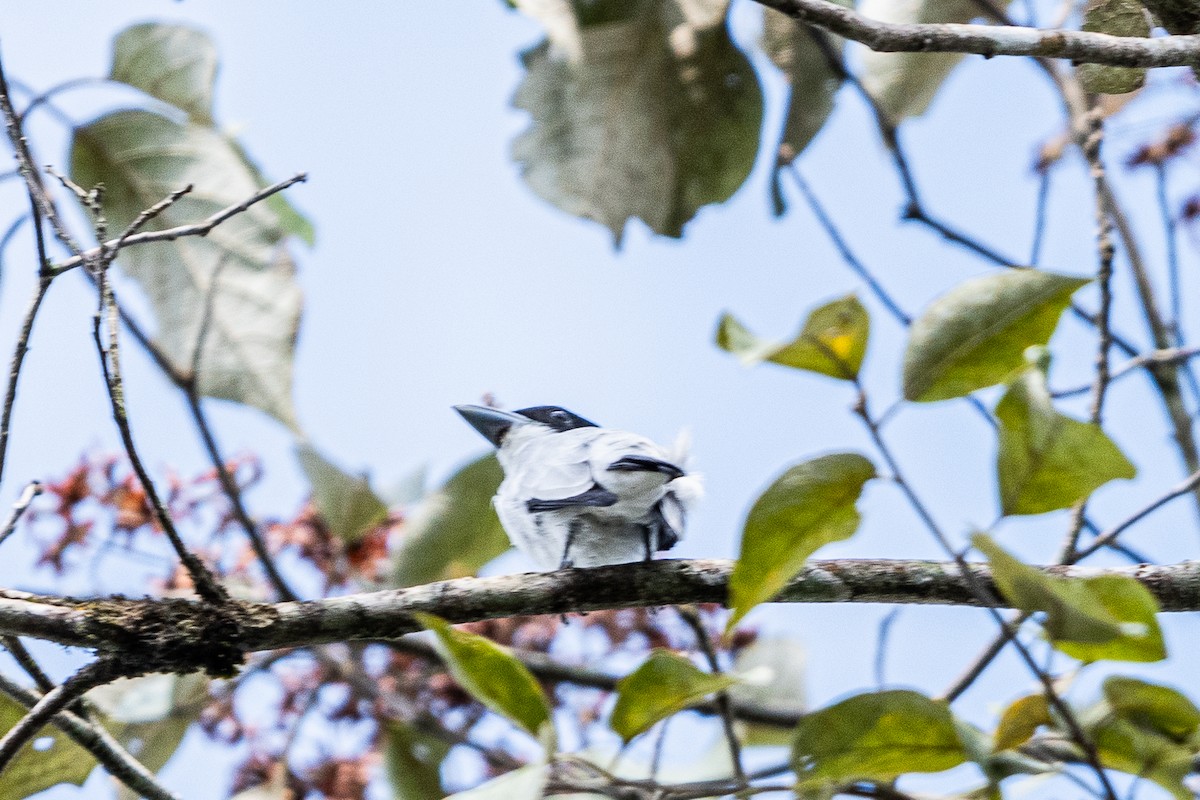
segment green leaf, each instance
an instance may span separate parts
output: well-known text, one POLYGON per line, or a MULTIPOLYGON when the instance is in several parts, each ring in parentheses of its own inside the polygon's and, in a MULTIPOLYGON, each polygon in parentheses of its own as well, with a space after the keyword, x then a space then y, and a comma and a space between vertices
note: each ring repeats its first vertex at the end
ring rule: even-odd
POLYGON ((1041 694, 1023 696, 1005 708, 994 735, 993 750, 997 752, 1016 748, 1028 741, 1040 726, 1048 726, 1053 723, 1046 698, 1041 694))
POLYGON ((1025 364, 1024 355, 1026 348, 1048 342, 1073 292, 1090 281, 1086 279, 1022 268, 991 274, 962 283, 932 303, 911 328, 903 369, 903 392, 907 400, 927 402, 964 396, 975 390, 1004 382, 1025 364))
MULTIPOLYGON (((160 674, 124 679, 90 690, 86 696, 104 715, 106 728, 144 765, 154 773, 162 769, 176 752, 190 727, 209 703, 208 680, 200 673, 186 675, 160 674)), ((118 800, 135 800, 138 796, 122 784, 118 789, 118 800)))
POLYGON ((481 636, 453 628, 445 621, 431 614, 416 613, 418 623, 435 633, 437 646, 455 680, 472 696, 494 712, 507 718, 536 737, 544 726, 551 722, 548 702, 538 682, 524 665, 502 647, 481 636))
POLYGON ((388 720, 383 727, 387 772, 393 800, 434 800, 445 796, 440 779, 440 767, 450 748, 449 744, 443 740, 421 732, 412 726, 398 720, 388 720))
POLYGON ((820 306, 810 313, 801 330, 791 342, 779 343, 758 339, 730 314, 723 315, 717 329, 716 342, 719 347, 737 356, 743 365, 749 366, 765 361, 847 380, 856 378, 864 357, 868 340, 870 323, 868 312, 853 294, 820 306))
POLYGON ((388 508, 372 489, 366 476, 351 476, 330 462, 308 444, 299 444, 295 450, 302 468, 312 487, 312 496, 317 509, 332 533, 347 543, 353 544, 367 531, 387 518, 388 508))
MULTIPOLYGON (((212 230, 206 237, 184 237, 175 241, 139 245, 122 251, 118 263, 148 295, 157 326, 154 341, 176 371, 187 376, 198 362, 198 389, 202 395, 231 400, 261 409, 298 432, 291 392, 293 359, 302 301, 293 263, 283 244, 285 233, 276 214, 261 203, 212 230)), ((256 180, 224 137, 205 127, 178 123, 163 116, 145 111, 118 111, 75 130, 71 158, 71 177, 85 188, 104 183, 103 207, 113 235, 125 229, 140 212, 190 183, 195 189, 149 222, 147 231, 197 222, 256 193, 256 180)))
POLYGON ((1195 748, 1182 746, 1167 738, 1144 730, 1127 720, 1111 714, 1086 731, 1095 747, 1101 764, 1108 768, 1149 779, 1173 795, 1178 800, 1194 800, 1194 795, 1184 786, 1183 779, 1191 772, 1195 748))
POLYGON ((908 690, 895 690, 855 696, 802 718, 795 730, 792 752, 792 764, 798 780, 798 789, 808 792, 860 780, 889 781, 903 774, 940 772, 962 764, 968 757, 959 737, 953 717, 947 704, 908 690))
MULTIPOLYGON (((1145 8, 1136 0, 1089 0, 1084 15, 1082 30, 1124 37, 1150 37, 1151 28, 1145 8)), ((1077 66, 1078 76, 1085 90, 1092 93, 1123 94, 1137 90, 1145 83, 1146 69, 1083 63, 1077 66)))
POLYGON ((1175 689, 1125 676, 1110 676, 1103 682, 1103 693, 1110 707, 1115 714, 1143 730, 1158 734, 1182 744, 1193 740, 1200 726, 1200 712, 1190 699, 1175 689))
POLYGON ((532 115, 531 127, 513 142, 512 153, 532 191, 569 214, 598 222, 610 230, 618 246, 629 219, 640 218, 656 233, 676 237, 702 206, 725 201, 745 182, 756 157, 762 117, 762 96, 753 67, 729 36, 725 22, 727 0, 668 0, 650 5, 624 2, 574 3, 569 0, 519 0, 518 7, 544 24, 548 38, 522 54, 526 74, 512 102, 532 115))
POLYGON ((462 467, 438 490, 427 496, 406 523, 404 537, 396 552, 392 584, 401 588, 451 578, 473 575, 485 564, 508 549, 509 542, 492 505, 492 500, 504 476, 494 454, 489 454, 462 467))
POLYGON ((848 538, 857 530, 860 519, 856 504, 865 482, 876 475, 874 465, 863 456, 853 453, 838 453, 824 456, 793 466, 776 479, 754 504, 744 525, 740 553, 729 582, 729 605, 733 610, 727 629, 731 630, 753 607, 774 597, 803 566, 808 557, 823 545, 848 538))
MULTIPOLYGON (((785 75, 790 85, 790 93, 779 148, 780 154, 792 159, 801 154, 823 127, 834 107, 834 99, 842 81, 842 75, 833 68, 826 54, 813 37, 823 35, 833 53, 840 56, 844 43, 843 39, 814 29, 772 9, 766 9, 763 21, 762 47, 772 61, 785 75)), ((849 0, 834 0, 841 5, 850 6, 849 0)))
POLYGON ((1166 658, 1165 648, 1156 616, 1159 607, 1148 589, 1132 578, 1121 576, 1101 576, 1086 578, 1068 578, 1049 575, 1014 558, 984 534, 972 536, 972 544, 988 557, 996 585, 1006 600, 1022 611, 1047 614, 1042 626, 1054 646, 1062 652, 1083 661, 1114 660, 1146 662, 1166 658))
MULTIPOLYGON (((798 716, 806 710, 805 678, 807 657, 805 647, 793 639, 777 637, 762 637, 738 652, 732 671, 740 680, 727 691, 734 703, 750 705, 781 714, 790 714, 798 716)), ((790 742, 791 732, 778 726, 743 723, 744 743, 751 746, 783 746, 790 742)))
POLYGON ((1029 369, 1015 380, 996 406, 995 415, 999 424, 997 466, 1001 510, 1004 515, 1038 514, 1070 507, 1109 481, 1121 478, 1132 479, 1137 470, 1099 426, 1070 418, 1055 411, 1042 370, 1029 369))
POLYGON ((212 125, 212 98, 218 62, 216 47, 208 36, 200 30, 180 25, 145 23, 125 28, 114 40, 113 60, 109 75, 110 79, 130 85, 185 112, 193 121, 206 125, 212 125))
MULTIPOLYGON (((65 783, 82 785, 96 764, 95 757, 55 727, 48 725, 22 747, 0 776, 0 800, 21 800, 50 787, 65 783)), ((0 695, 0 733, 7 732, 26 716, 28 709, 16 701, 4 695, 0 695)))
POLYGON ((685 657, 660 649, 654 651, 635 671, 617 683, 618 697, 610 718, 610 726, 626 743, 658 722, 693 705, 709 695, 733 685, 736 679, 726 675, 709 674, 700 670, 685 657))

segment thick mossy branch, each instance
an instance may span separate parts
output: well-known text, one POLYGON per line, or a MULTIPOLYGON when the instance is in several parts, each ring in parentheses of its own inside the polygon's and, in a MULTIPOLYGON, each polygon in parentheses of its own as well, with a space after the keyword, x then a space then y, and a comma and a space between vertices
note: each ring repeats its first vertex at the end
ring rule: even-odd
MULTIPOLYGON (((340 641, 393 639, 419 629, 411 614, 429 612, 456 623, 503 617, 696 603, 725 603, 732 560, 665 560, 653 562, 484 578, 463 578, 399 590, 372 592, 301 603, 239 604, 235 613, 201 603, 178 599, 128 599, 68 600, 10 591, 0 592, 0 632, 95 649, 118 659, 131 671, 204 671, 224 675, 235 669, 243 653, 340 641)), ((879 603, 980 606, 976 595, 953 562, 890 560, 813 560, 774 600, 791 603, 879 603)), ((1051 574, 1074 577, 1117 575, 1135 578, 1148 588, 1165 611, 1200 611, 1200 563, 1104 569, 1062 566, 1044 568, 1051 574)), ((975 584, 996 592, 987 564, 971 564, 975 584)))

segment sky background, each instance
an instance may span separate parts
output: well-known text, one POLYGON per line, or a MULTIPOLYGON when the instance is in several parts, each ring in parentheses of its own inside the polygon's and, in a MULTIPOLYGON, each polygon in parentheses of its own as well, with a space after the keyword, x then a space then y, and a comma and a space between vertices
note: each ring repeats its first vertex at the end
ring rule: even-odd
MULTIPOLYGON (((288 195, 316 224, 317 247, 297 253, 305 307, 296 361, 295 395, 302 424, 315 445, 348 470, 368 470, 381 489, 426 465, 435 483, 485 447, 449 407, 491 394, 508 407, 556 403, 602 423, 668 441, 687 427, 709 491, 675 557, 733 557, 744 513, 760 491, 789 464, 833 450, 859 450, 878 460, 849 408, 853 394, 840 382, 769 366, 746 370, 711 344, 716 320, 728 309, 763 336, 791 337, 809 308, 855 290, 873 314, 865 376, 876 412, 896 399, 904 332, 862 288, 789 186, 790 215, 771 218, 766 179, 786 89, 775 73, 764 69, 767 119, 760 164, 731 202, 701 211, 680 242, 654 237, 634 222, 619 253, 603 227, 569 217, 535 197, 523 184, 507 150, 528 119, 508 104, 522 76, 517 53, 540 40, 538 25, 494 0, 354 4, 253 2, 79 4, 41 0, 7 3, 0 25, 0 54, 9 77, 40 90, 72 78, 107 74, 112 36, 131 23, 151 20, 194 23, 212 34, 222 58, 216 93, 217 120, 237 133, 271 178, 307 171, 310 179, 288 195)), ((1034 67, 1017 59, 965 61, 944 86, 928 115, 904 125, 903 136, 929 209, 1020 260, 1029 252, 1037 184, 1029 168, 1040 142, 1062 130, 1061 109, 1034 67)), ((858 254, 909 313, 987 266, 897 217, 903 196, 859 98, 844 89, 833 119, 798 163, 858 254)), ((94 293, 79 274, 56 282, 41 313, 24 373, 0 504, 9 505, 29 479, 61 476, 82 454, 118 451, 91 339, 94 293)), ((906 407, 885 431, 913 483, 945 528, 961 538, 996 518, 993 434, 965 402, 906 407)), ((809 648, 809 697, 814 706, 872 684, 876 630, 888 607, 788 606, 758 609, 750 622, 799 636, 809 648)), ((1091 506, 1102 527, 1119 520, 1183 477, 1157 402, 1136 375, 1115 385, 1107 405, 1110 433, 1140 469, 1139 479, 1102 489, 1091 506)), ((981 611, 908 608, 893 627, 888 680, 934 694, 944 690, 994 632, 981 611)), ((132 346, 126 348, 129 413, 143 457, 156 473, 198 474, 208 467, 180 397, 132 346)), ((223 450, 260 454, 267 476, 247 499, 257 516, 289 517, 308 494, 287 431, 258 412, 209 401, 223 450)), ((893 486, 877 480, 863 496, 863 529, 850 541, 825 547, 819 557, 942 557, 893 486)), ((1091 199, 1080 160, 1072 154, 1055 178, 1043 265, 1076 275, 1094 272, 1091 199)), ((1113 129, 1108 157, 1116 165, 1161 122, 1195 107, 1178 71, 1166 71, 1113 129)), ((1161 512, 1129 542, 1160 561, 1197 555, 1196 514, 1182 501, 1161 512)), ((9 250, 0 285, 0 353, 8 353, 33 285, 32 244, 22 234, 9 250)), ((997 702, 1014 699, 1032 685, 1013 659, 1003 659, 955 708, 981 724, 992 724, 997 702)), ((1063 513, 1007 522, 997 530, 1001 544, 1035 562, 1051 559, 1068 521, 1063 513)), ((1118 173, 1150 262, 1161 266, 1162 242, 1150 176, 1118 173)), ((1067 318, 1056 337, 1055 386, 1087 380, 1093 334, 1067 318)), ((228 759, 196 742, 192 764, 174 763, 167 782, 197 798, 223 796, 213 765, 228 759)), ((0 584, 50 589, 54 574, 33 567, 35 548, 14 538, 0 556, 0 584)), ((80 124, 131 95, 90 87, 63 95, 59 105, 80 124)), ((43 114, 29 128, 38 159, 65 168, 67 130, 43 114)), ((1118 262, 1118 327, 1138 342, 1146 341, 1123 262, 1118 262)), ((1185 648, 1199 632, 1194 616, 1164 618, 1168 647, 1185 648)), ((757 35, 757 7, 741 0, 733 19, 737 41, 750 46, 757 35)), ((1137 668, 1137 673, 1186 686, 1195 674, 1177 661, 1137 668)), ((13 181, 0 185, 0 208, 13 217, 26 207, 13 181)), ((1198 177, 1194 159, 1176 173, 1175 194, 1191 191, 1198 177)), ((1188 290, 1196 296, 1196 257, 1185 236, 1183 251, 1188 290)), ((91 797, 103 785, 94 778, 84 790, 56 789, 52 797, 91 797)), ((507 557, 493 570, 523 570, 519 557, 507 557)), ((1106 669, 1099 668, 1080 691, 1085 699, 1106 669)), ((61 675, 70 663, 41 648, 61 675)), ((1083 400, 1062 407, 1082 416, 1083 400)), ((1092 307, 1091 289, 1076 296, 1092 307)))

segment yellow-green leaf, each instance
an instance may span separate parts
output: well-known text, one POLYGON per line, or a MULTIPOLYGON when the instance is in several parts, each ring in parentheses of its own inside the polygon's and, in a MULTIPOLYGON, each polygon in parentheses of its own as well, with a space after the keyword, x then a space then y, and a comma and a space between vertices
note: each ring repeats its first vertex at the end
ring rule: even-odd
POLYGON ((1134 579, 1122 576, 1101 576, 1086 578, 1068 578, 1049 575, 1017 560, 984 535, 978 533, 971 541, 988 558, 996 585, 1005 599, 1019 609, 1030 613, 1045 612, 1043 628, 1055 647, 1066 654, 1084 661, 1115 660, 1144 662, 1161 660, 1167 655, 1156 616, 1158 605, 1148 590, 1134 579))
POLYGON ((618 697, 609 724, 626 742, 649 729, 656 723, 735 683, 736 679, 726 675, 715 675, 701 671, 685 657, 663 650, 655 650, 638 669, 620 681, 617 686, 618 697))
POLYGON ((908 690, 895 690, 855 696, 802 718, 795 730, 792 751, 792 765, 798 779, 798 791, 811 792, 859 780, 890 781, 903 774, 938 772, 953 768, 967 760, 968 755, 961 741, 948 704, 908 690))
POLYGON ((1200 726, 1200 711, 1190 699, 1177 690, 1166 686, 1149 683, 1129 676, 1110 676, 1103 682, 1103 693, 1113 712, 1140 728, 1166 737, 1176 742, 1183 743, 1192 740, 1200 726))
POLYGON ((1017 747, 1029 740, 1040 726, 1051 725, 1053 721, 1050 715, 1047 701, 1044 695, 1036 694, 1022 697, 1010 704, 1003 713, 999 722, 994 736, 993 749, 997 752, 1017 747))
POLYGON ((728 626, 729 630, 755 606, 773 598, 803 566, 808 557, 824 544, 849 538, 858 528, 860 517, 856 504, 865 482, 876 475, 874 465, 863 456, 855 453, 838 453, 824 456, 793 466, 773 482, 754 504, 744 525, 739 556, 730 579, 728 604, 733 610, 728 626))
POLYGON ((903 388, 905 399, 925 402, 960 397, 978 389, 1002 383, 1025 364, 1024 353, 1028 347, 1047 343, 1073 293, 1090 280, 1026 268, 991 274, 964 282, 933 302, 911 327, 903 368, 903 388))
POLYGON ((435 800, 444 796, 440 778, 440 767, 451 746, 445 740, 421 732, 413 726, 398 720, 388 720, 383 727, 388 782, 392 790, 393 800, 435 800))
POLYGON ((509 542, 492 505, 492 500, 504 476, 494 454, 490 453, 460 468, 442 487, 426 496, 405 524, 404 537, 395 553, 392 582, 395 587, 407 587, 445 579, 474 575, 481 567, 508 549, 509 542))
MULTIPOLYGON (((92 755, 55 727, 47 726, 22 747, 0 775, 0 800, 21 800, 50 787, 63 783, 81 785, 96 765, 96 760, 92 755)), ((26 716, 28 709, 16 701, 4 695, 0 695, 0 733, 6 732, 26 716)))
POLYGON ((869 335, 869 314, 853 294, 820 306, 810 313, 800 331, 791 342, 780 343, 757 338, 729 313, 724 314, 717 328, 716 342, 719 347, 736 355, 743 364, 749 366, 765 361, 851 381, 857 376, 864 357, 869 335))
POLYGON ((313 502, 332 533, 347 543, 353 544, 368 530, 384 520, 388 512, 387 505, 375 494, 366 475, 352 476, 329 461, 309 444, 299 444, 296 450, 302 468, 312 487, 313 502))
POLYGON ((434 632, 438 650, 442 654, 453 677, 469 694, 494 712, 507 718, 534 736, 538 736, 543 727, 550 723, 550 710, 546 697, 537 681, 525 666, 501 646, 481 636, 453 628, 445 621, 431 614, 419 613, 413 615, 421 625, 434 632))
MULTIPOLYGON (((1085 10, 1082 30, 1124 37, 1150 37, 1151 28, 1146 10, 1137 0, 1089 0, 1085 10)), ((1082 63, 1077 68, 1078 76, 1085 90, 1092 93, 1123 94, 1138 90, 1145 82, 1146 68, 1120 67, 1098 64, 1082 63)))
POLYGON ((1098 425, 1082 422, 1059 413, 1054 407, 1041 370, 1030 368, 1017 378, 996 406, 995 415, 999 424, 998 435, 997 471, 1001 510, 1006 515, 1038 514, 1070 507, 1109 481, 1134 478, 1137 470, 1098 425))

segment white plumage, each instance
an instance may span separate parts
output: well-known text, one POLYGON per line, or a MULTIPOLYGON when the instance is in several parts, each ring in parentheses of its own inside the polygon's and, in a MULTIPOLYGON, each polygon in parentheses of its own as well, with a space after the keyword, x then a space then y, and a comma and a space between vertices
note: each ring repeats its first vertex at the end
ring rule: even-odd
POLYGON ((658 551, 671 548, 684 533, 687 509, 702 494, 699 476, 686 474, 686 442, 681 441, 670 451, 639 435, 603 428, 558 407, 538 407, 511 413, 475 406, 460 406, 455 409, 498 448, 498 458, 506 476, 493 500, 499 517, 513 544, 529 556, 539 568, 584 567, 648 560, 658 551))

